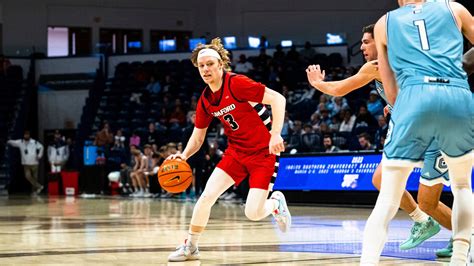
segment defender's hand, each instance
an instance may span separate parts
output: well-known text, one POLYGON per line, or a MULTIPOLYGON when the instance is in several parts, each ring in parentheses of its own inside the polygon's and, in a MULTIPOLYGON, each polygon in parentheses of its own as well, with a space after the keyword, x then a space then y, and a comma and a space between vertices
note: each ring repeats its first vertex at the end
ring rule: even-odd
POLYGON ((306 70, 308 82, 314 87, 316 88, 315 84, 316 85, 319 82, 324 81, 325 75, 325 70, 321 71, 320 66, 321 65, 309 65, 307 69, 306 70))

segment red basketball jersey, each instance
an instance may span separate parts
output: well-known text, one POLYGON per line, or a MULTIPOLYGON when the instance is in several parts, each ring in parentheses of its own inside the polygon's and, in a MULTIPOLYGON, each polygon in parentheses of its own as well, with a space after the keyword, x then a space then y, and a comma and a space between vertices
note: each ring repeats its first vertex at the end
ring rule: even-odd
POLYGON ((207 128, 214 117, 218 118, 224 126, 225 133, 228 138, 229 147, 238 151, 251 152, 268 149, 270 134, 265 124, 269 124, 269 120, 264 123, 254 107, 248 102, 261 103, 265 92, 265 85, 254 81, 245 76, 232 73, 224 72, 222 85, 219 91, 213 93, 209 87, 205 88, 200 98, 197 106, 195 126, 198 128, 207 128))

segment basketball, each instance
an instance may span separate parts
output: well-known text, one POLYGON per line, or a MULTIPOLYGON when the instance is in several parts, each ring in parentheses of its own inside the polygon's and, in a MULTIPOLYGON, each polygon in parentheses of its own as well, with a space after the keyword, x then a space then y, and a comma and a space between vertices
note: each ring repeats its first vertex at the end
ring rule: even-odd
POLYGON ((163 163, 159 169, 158 174, 158 180, 160 184, 163 189, 170 193, 180 193, 184 191, 189 187, 192 182, 193 175, 192 170, 188 163, 184 161, 178 160, 170 160, 163 163))

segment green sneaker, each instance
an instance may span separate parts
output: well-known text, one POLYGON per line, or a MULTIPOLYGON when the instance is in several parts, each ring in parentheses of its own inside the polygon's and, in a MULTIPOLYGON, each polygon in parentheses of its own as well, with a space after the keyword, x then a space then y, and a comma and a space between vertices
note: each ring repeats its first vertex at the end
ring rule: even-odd
POLYGON ((452 237, 449 241, 448 245, 444 248, 437 250, 435 254, 436 254, 437 257, 444 258, 448 258, 452 256, 453 248, 453 240, 452 237))
POLYGON ((440 231, 440 224, 430 217, 429 217, 428 221, 419 223, 420 222, 415 222, 415 223, 411 230, 411 234, 409 238, 402 243, 399 247, 402 250, 406 250, 411 249, 416 247, 422 243, 426 240, 435 235, 440 231))

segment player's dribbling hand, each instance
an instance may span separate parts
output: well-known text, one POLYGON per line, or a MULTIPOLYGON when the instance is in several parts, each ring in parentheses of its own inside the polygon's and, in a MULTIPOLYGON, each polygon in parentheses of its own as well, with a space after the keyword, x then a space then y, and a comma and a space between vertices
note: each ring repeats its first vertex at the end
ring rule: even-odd
POLYGON ((169 155, 165 160, 165 161, 172 160, 181 159, 179 160, 186 161, 187 159, 188 158, 184 155, 180 153, 176 153, 176 154, 169 155))
POLYGON ((279 154, 279 153, 284 151, 285 149, 284 143, 283 139, 280 134, 271 134, 271 137, 269 145, 269 150, 270 154, 279 154))
POLYGON ((320 66, 321 65, 309 65, 306 70, 308 81, 314 88, 316 84, 317 83, 323 81, 325 77, 325 70, 321 71, 320 66))

